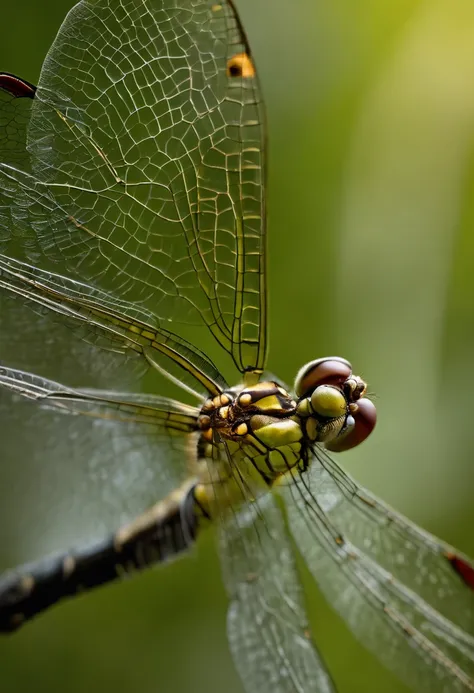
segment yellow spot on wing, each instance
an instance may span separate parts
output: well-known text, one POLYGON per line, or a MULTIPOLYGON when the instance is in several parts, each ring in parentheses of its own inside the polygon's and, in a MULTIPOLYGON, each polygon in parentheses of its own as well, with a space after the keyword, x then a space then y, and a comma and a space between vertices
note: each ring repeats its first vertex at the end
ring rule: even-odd
POLYGON ((252 59, 247 53, 239 53, 230 58, 227 63, 227 75, 230 77, 250 78, 255 76, 256 72, 252 59))

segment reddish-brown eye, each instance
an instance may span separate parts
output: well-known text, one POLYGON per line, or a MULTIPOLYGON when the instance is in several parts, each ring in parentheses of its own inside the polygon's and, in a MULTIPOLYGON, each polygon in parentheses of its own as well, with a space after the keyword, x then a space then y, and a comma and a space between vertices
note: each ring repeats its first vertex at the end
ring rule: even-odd
POLYGON ((36 89, 32 84, 13 75, 8 73, 0 73, 0 88, 8 92, 16 98, 27 97, 32 99, 35 95, 36 89))
POLYGON ((294 387, 296 395, 299 397, 306 395, 320 385, 341 385, 348 379, 352 372, 351 364, 346 360, 339 357, 328 357, 318 359, 310 362, 301 368, 296 377, 294 387))
POLYGON ((348 450, 354 448, 365 440, 375 428, 377 415, 375 406, 372 401, 366 398, 362 398, 357 403, 357 411, 352 414, 355 424, 345 432, 335 438, 326 444, 325 447, 332 452, 339 452, 348 450))

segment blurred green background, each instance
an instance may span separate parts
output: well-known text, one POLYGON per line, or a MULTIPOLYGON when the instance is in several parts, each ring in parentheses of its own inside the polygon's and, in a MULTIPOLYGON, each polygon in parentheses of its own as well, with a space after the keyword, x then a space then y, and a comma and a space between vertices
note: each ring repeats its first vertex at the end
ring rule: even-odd
MULTIPOLYGON (((474 429, 472 419, 474 320, 474 6, 467 0, 358 0, 240 0, 237 4, 253 48, 267 105, 270 147, 269 188, 270 370, 289 383, 302 363, 325 354, 343 354, 368 381, 377 398, 379 421, 374 438, 344 458, 345 466, 353 476, 413 520, 474 556, 474 429)), ((163 691, 217 693, 241 690, 225 643, 226 600, 211 536, 204 539, 191 557, 57 608, 0 645, 0 689, 5 693, 37 690, 83 692, 163 691)), ((307 583, 315 636, 341 693, 399 692, 406 690, 358 645, 322 600, 313 584, 307 583)), ((72 2, 19 0, 2 8, 0 67, 36 83, 43 57, 72 2)), ((5 484, 0 490, 1 505, 14 511, 17 499, 5 484)), ((15 558, 15 546, 1 542, 2 566, 15 558)))

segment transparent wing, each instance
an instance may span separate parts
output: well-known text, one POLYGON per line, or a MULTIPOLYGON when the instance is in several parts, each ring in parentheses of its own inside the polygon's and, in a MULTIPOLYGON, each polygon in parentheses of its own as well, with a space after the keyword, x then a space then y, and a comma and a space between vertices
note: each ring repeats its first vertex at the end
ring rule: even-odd
POLYGON ((122 355, 127 363, 132 355, 142 360, 142 376, 152 367, 191 393, 198 399, 202 399, 203 391, 216 396, 225 386, 225 381, 210 358, 186 340, 170 331, 158 326, 153 316, 133 306, 118 305, 111 295, 93 290, 90 286, 78 283, 65 277, 44 272, 38 268, 0 255, 0 290, 8 291, 9 307, 14 309, 16 329, 32 318, 31 314, 25 318, 25 308, 34 308, 43 320, 49 314, 70 328, 69 341, 78 337, 93 345, 122 355), (11 300, 14 296, 19 302, 13 307, 11 300))
POLYGON ((199 414, 199 409, 168 398, 154 395, 127 393, 89 389, 78 391, 30 373, 0 366, 0 386, 16 394, 39 403, 45 408, 57 409, 63 413, 78 414, 102 419, 141 424, 150 424, 170 435, 174 433, 192 433, 198 431, 197 418, 199 414))
POLYGON ((33 559, 57 549, 64 549, 86 540, 103 536, 134 517, 178 486, 189 473, 196 454, 196 409, 162 397, 92 390, 79 392, 50 380, 0 366, 0 405, 2 409, 2 451, 6 459, 15 455, 17 465, 0 465, 2 488, 7 489, 2 506, 2 567, 33 559), (22 539, 15 540, 17 531, 22 539))
MULTIPOLYGON (((69 13, 45 61, 31 112, 27 136, 29 161, 20 167, 8 157, 0 172, 3 194, 4 288, 20 289, 8 273, 14 260, 30 265, 19 269, 48 290, 56 290, 66 275, 78 300, 100 299, 110 312, 135 321, 138 310, 150 317, 154 331, 167 330, 171 319, 178 337, 204 343, 209 330, 231 357, 239 370, 262 370, 265 351, 264 142, 262 101, 247 42, 231 2, 205 0, 146 0, 100 0, 80 3, 69 13), (192 326, 207 326, 201 333, 192 326)), ((176 338, 177 348, 186 358, 189 353, 176 338)))
POLYGON ((474 691, 474 583, 470 584, 469 575, 474 575, 471 564, 462 556, 454 556, 453 550, 402 517, 355 483, 332 459, 322 456, 313 460, 309 471, 296 476, 280 487, 287 502, 289 524, 295 540, 309 568, 327 598, 334 606, 357 637, 391 669, 415 690, 445 693, 474 691))
POLYGON ((325 666, 311 640, 309 625, 304 604, 302 589, 294 562, 294 556, 281 511, 272 495, 268 494, 237 514, 231 516, 220 529, 220 556, 224 579, 231 601, 228 614, 227 630, 232 654, 246 690, 250 693, 331 693, 335 690, 325 666))

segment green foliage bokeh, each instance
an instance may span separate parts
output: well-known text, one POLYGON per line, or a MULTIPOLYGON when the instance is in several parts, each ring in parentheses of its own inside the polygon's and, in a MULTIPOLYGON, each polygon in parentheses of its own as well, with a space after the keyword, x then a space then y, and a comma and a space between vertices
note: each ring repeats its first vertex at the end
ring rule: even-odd
MULTIPOLYGON (((389 0, 335 0, 239 0, 238 5, 254 51, 267 106, 269 129, 269 210, 270 370, 289 383, 302 362, 333 352, 348 357, 376 394, 380 421, 372 440, 346 457, 345 465, 352 475, 406 515, 472 555, 474 546, 472 390, 474 382, 470 361, 474 343, 474 87, 474 7, 466 0, 389 0)), ((114 691, 219 693, 241 690, 225 644, 225 598, 211 535, 191 557, 57 608, 0 645, 1 690, 8 693, 36 690, 105 693, 114 691)), ((341 693, 400 693, 405 689, 356 643, 307 580, 314 633, 341 693)), ((19 0, 2 9, 4 31, 0 45, 0 68, 36 82, 44 55, 71 3, 66 0, 19 0)), ((0 501, 7 501, 8 489, 1 488, 0 501)))

